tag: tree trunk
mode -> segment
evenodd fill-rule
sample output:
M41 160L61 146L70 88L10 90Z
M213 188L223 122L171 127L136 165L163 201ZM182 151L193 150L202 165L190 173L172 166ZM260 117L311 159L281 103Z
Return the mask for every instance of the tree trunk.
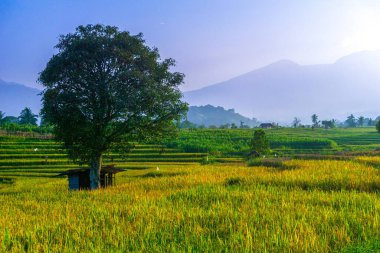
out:
M97 189L101 187L100 177L100 173L102 165L102 154L96 156L94 156L91 163L90 174L90 189L92 190Z

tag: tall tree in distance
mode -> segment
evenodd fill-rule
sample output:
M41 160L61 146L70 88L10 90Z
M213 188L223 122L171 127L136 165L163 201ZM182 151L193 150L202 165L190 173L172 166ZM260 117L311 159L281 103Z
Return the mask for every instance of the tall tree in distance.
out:
M378 120L376 124L376 128L379 134L380 132L380 120Z
M357 122L355 116L352 114L348 116L345 122L348 127L355 127L357 126Z
M299 127L301 122L301 120L299 118L295 117L292 123L292 126L295 128Z
M322 124L325 129L334 128L336 127L336 120L332 119L333 120L322 120L321 124Z
M21 112L18 118L18 123L22 125L32 125L37 126L38 115L33 114L32 110L30 108L26 107Z
M4 124L3 123L3 121L5 114L5 112L4 114L1 110L0 113L0 125Z
M314 114L311 116L313 125L314 128L319 127L319 125L318 116L315 114Z
M175 64L173 59L161 59L157 49L148 47L143 39L142 34L132 35L125 31L120 31L117 27L98 25L78 26L75 32L60 37L59 42L56 46L58 53L52 57L40 75L39 80L45 88L43 92L43 107L41 112L44 119L53 126L56 139L63 142L68 151L71 158L89 164L91 188L95 189L100 187L100 173L103 161L103 154L116 145L143 139L159 139L175 130L174 120L179 120L187 110L187 104L181 101L182 95L178 87L183 81L184 74L169 71Z
M365 118L362 116L360 116L357 120L357 124L359 127L363 127L364 126Z
M250 145L251 153L250 151L250 156L257 156L257 157L268 153L270 150L270 145L268 140L267 140L265 131L263 129L259 129L254 131L253 139L251 141Z

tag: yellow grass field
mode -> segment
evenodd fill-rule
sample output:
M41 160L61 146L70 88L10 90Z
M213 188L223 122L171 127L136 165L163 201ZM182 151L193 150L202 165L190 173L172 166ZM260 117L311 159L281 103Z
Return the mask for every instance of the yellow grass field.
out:
M378 247L377 241L380 237L380 171L367 163L372 159L363 157L353 161L307 161L295 160L285 161L285 168L249 167L242 165L193 165L181 167L166 166L156 170L131 170L117 175L117 186L95 191L68 191L66 178L34 178L20 177L12 184L0 184L0 226L1 252L124 252L128 251L139 252L332 252L366 250Z

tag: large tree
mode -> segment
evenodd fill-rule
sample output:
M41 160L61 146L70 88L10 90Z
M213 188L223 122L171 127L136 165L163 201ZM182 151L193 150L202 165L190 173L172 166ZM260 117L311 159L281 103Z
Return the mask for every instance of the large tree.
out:
M59 42L56 46L58 53L53 56L47 64L46 68L41 72L39 80L44 86L42 115L44 120L53 125L56 139L63 142L68 151L71 158L88 163L91 169L90 173L91 189L100 188L100 173L103 155L117 144L123 144L143 138L158 139L175 130L174 121L180 119L187 109L187 104L181 101L182 95L178 87L183 81L184 75L170 70L175 63L172 59L161 59L157 49L147 46L141 34L131 35L125 31L121 31L116 27L100 25L78 26L75 32L61 36Z

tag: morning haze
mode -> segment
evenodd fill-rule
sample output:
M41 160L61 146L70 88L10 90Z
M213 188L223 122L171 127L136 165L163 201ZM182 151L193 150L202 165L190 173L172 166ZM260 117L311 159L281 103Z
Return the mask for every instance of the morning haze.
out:
M159 48L162 58L174 58L177 63L175 70L185 74L184 84L179 89L188 92L233 79L282 60L288 60L300 66L324 64L332 64L342 57L357 52L368 50L376 50L380 48L380 3L375 1L242 1L96 1L15 1L5 0L0 3L0 52L0 79L9 82L14 82L41 89L36 80L51 55L57 52L54 48L60 35L70 32L79 25L100 23L115 25L134 34L142 32L147 44ZM253 80L243 85L249 86L253 98L269 92L276 95L270 101L270 106L258 100L254 103L239 103L221 98L231 92L236 93L242 92L243 87L230 85L230 89L223 93L210 94L213 105L233 108L248 117L257 117L263 120L272 120L289 121L295 116L307 119L310 112L320 113L325 117L342 119L350 113L366 114L372 117L376 116L371 104L355 109L343 107L336 112L310 104L309 112L297 110L311 94L295 91L292 96L298 96L299 103L286 108L287 112L267 113L274 108L292 99L285 93L277 92L290 84L290 79L269 84ZM330 70L328 76L319 78L328 81L321 83L313 80L314 89L327 84L333 92L338 92L342 83L335 83ZM330 97L314 92L314 100L326 105L330 103ZM344 93L346 97L355 97L359 88L348 86ZM198 105L206 105L201 96L194 99L187 95L188 102ZM379 91L374 87L370 87L376 95ZM234 100L240 99L237 94Z
M380 1L368 0L61 0L0 0L0 252L287 252L380 252L380 70Z

